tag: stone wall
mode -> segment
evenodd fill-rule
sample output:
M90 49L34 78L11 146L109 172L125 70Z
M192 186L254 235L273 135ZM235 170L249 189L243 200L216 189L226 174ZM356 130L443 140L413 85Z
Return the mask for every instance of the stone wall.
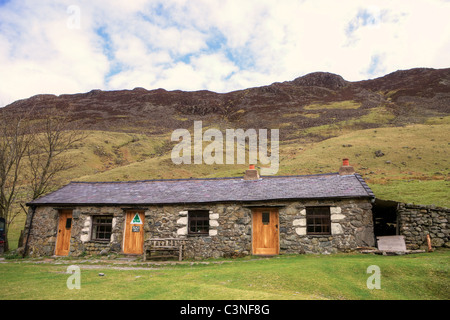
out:
M405 236L405 241L408 249L417 249L427 246L427 236L429 233L431 240L432 247L450 247L450 232L449 227L450 209L432 206L417 205L400 203L397 210L400 234Z
M251 209L241 205L233 204L210 204L208 205L172 206L165 206L161 208L152 208L149 212L148 218L150 231L147 238L152 237L171 237L184 238L188 239L186 247L186 257L191 258L241 256L251 254ZM209 213L209 235L189 235L187 231L187 216L189 210L207 210Z
M34 216L31 234L30 233L28 244L28 254L32 256L50 256L54 254L57 234L58 220L58 210L46 207L36 208L36 212ZM27 217L24 233L24 238L23 243L25 244L27 240L32 213L32 209L30 207Z
M329 253L344 252L353 250L359 246L374 246L373 220L370 201L366 200L338 200L331 203L330 201L319 200L315 201L293 203L290 205L280 209L280 252L291 253ZM329 204L331 216L331 235L326 236L320 235L307 235L306 226L306 207L311 206L320 206Z
M73 219L71 232L70 249L69 255L77 256L85 254L99 254L104 251L121 253L123 234L123 226L125 217L124 212L121 208L115 207L80 207L73 209L72 219ZM33 221L32 230L30 234L28 253L31 256L49 256L54 255L57 238L58 220L58 208L48 207L37 207ZM91 224L93 215L113 215L113 226L111 242L95 241L91 241ZM30 209L27 218L26 226L24 232L25 237L24 244L28 235L28 228L30 224L31 214L32 210Z
M144 230L146 239L167 237L184 238L188 240L186 251L186 258L229 257L248 255L252 253L252 207L277 207L279 211L279 233L280 253L329 253L352 250L359 246L374 246L373 223L370 200L347 200L329 200L268 202L247 204L227 203L196 205L177 205L149 206L142 208L145 214ZM81 207L73 208L73 220L71 234L70 255L74 256L122 251L125 217L125 209L118 207ZM49 207L37 207L29 243L29 254L33 256L53 255L56 243L58 219L58 209ZM326 236L308 235L306 231L306 210L307 206L329 206L331 215L331 234ZM91 240L92 215L113 215L113 228L110 242L96 241ZM189 210L207 210L209 214L209 233L205 235L189 235L187 228Z

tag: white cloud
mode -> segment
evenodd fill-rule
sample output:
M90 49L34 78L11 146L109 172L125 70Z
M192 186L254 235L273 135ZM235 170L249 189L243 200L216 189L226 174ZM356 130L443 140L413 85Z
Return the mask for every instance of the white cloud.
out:
M8 103L14 100L42 93L62 94L68 92L86 91L96 87L104 87L103 74L108 70L108 62L101 49L95 46L95 34L67 28L67 14L65 10L67 6L39 4L31 2L24 2L18 3L13 1L0 8L0 15L1 41L3 49L0 53L0 64L1 68L0 79L0 103Z
M169 0L161 1L139 0L128 2L116 0L78 1L80 28L68 28L67 23L71 16L67 9L74 1L50 1L12 0L0 6L0 105L41 93L66 93L85 92L95 88L108 90L140 87L188 90L208 90L223 92L268 84L278 81L290 80L307 73L317 71L334 72L351 81L377 77L396 70L417 67L450 67L450 27L447 21L450 14L450 2L436 0L412 0L407 3L384 0L363 2L356 0L333 1L329 0L284 1L258 0L224 0L220 1L200 0Z

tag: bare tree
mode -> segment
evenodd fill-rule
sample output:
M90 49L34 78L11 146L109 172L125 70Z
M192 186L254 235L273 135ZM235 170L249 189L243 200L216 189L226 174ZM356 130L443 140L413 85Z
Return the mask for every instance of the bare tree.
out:
M36 199L49 191L55 184L55 178L57 178L58 174L75 166L71 159L67 154L68 150L74 147L75 144L83 140L87 135L84 131L78 130L75 123L70 123L70 113L60 111L53 109L42 115L40 122L33 130L37 131L32 142L28 146L26 150L27 160L27 179L30 186L31 196L32 200Z
M10 224L19 213L13 208L19 194L23 191L24 181L24 176L22 171L23 161L24 157L33 137L27 124L26 115L14 115L3 111L0 117L0 217L4 218L6 223L5 228L5 243L4 248L6 252L9 248L8 237L7 237Z
M26 113L1 111L0 119L0 216L6 219L5 233L7 238L9 226L21 211L20 207L27 213L23 203L29 200L33 200L48 192L57 185L56 180L60 173L75 166L66 152L86 137L86 133L77 129L76 124L70 121L70 111L60 111L49 108L40 112L35 112L31 110ZM5 252L10 248L5 239Z

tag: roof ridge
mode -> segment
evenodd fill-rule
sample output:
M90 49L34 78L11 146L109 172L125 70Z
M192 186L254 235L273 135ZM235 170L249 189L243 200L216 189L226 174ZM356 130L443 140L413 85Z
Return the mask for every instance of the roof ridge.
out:
M243 179L243 176L238 176L234 177L214 177L210 178L206 177L202 178L190 178L168 179L150 179L138 180L116 181L70 181L70 183L85 184L91 184L122 183L134 183L145 182L168 181L185 181L208 180L226 180L239 179ZM280 178L303 177L313 177L318 176L337 175L337 172L330 173L313 174L305 175L275 175L261 176L261 178Z
M138 180L116 181L71 181L70 183L88 184L117 183L133 183L144 182L165 181L184 181L205 180L212 180L233 179L239 179L243 177L241 176L237 177L229 177L203 178L190 178L168 179L150 179Z

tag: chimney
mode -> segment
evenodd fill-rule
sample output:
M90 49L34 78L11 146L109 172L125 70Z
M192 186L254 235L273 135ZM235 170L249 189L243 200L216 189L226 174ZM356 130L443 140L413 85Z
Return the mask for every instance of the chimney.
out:
M355 173L354 167L349 165L349 160L348 158L344 158L343 161L343 163L339 170L339 175L350 175Z
M260 177L257 169L255 169L255 165L251 165L250 164L249 169L247 169L244 176L244 180L258 180Z

